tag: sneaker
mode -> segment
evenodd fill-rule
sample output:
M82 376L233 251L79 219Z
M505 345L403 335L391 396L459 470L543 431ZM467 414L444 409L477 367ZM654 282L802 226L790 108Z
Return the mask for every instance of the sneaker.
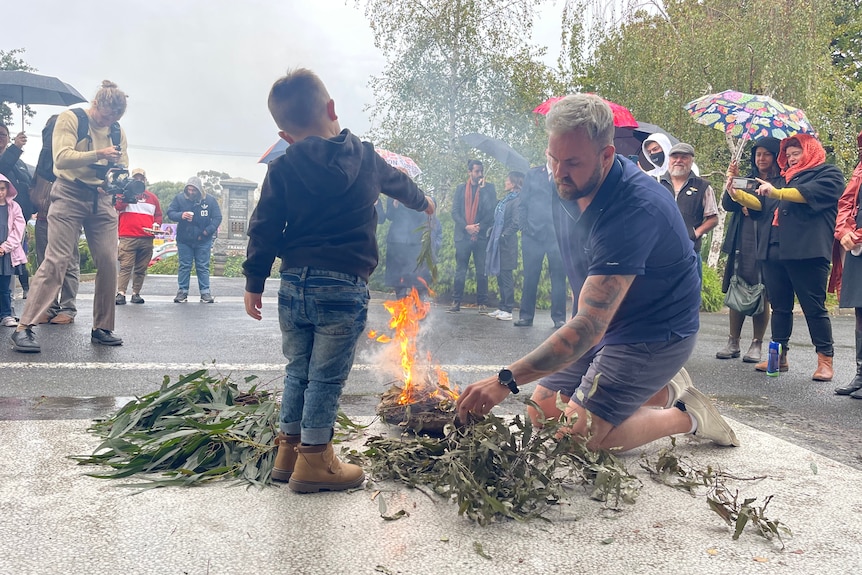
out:
M488 308L484 305L479 305L478 312L479 314L486 315L488 314Z
M502 313L502 310L495 310L495 311L488 313L487 314L488 317L493 318L497 318L500 313Z
M179 290L176 295L174 299L173 298L174 303L184 303L188 301L188 293L182 290Z
M102 345L111 346L118 346L123 344L123 339L113 334L112 331L99 328L91 330L91 342Z
M37 341L31 326L27 326L23 331L14 331L10 337L12 344L13 350L24 353L39 353L41 349L40 345Z
M697 422L697 428L693 436L703 439L709 439L718 445L727 446L741 446L733 430L720 414L708 397L694 387L690 385L682 394L676 406L682 405L685 411L693 416Z
M126 303L126 299L125 295L121 293L117 293L115 300L115 304L118 305L125 305Z
M214 297L209 293L203 293L201 294L200 295L200 302L203 303L214 303Z
M452 306L447 309L448 314L449 313L455 313L460 312L460 303L454 303Z
M130 299L131 303L136 304L144 304L145 300L138 294L133 294Z
M514 318L510 312L502 311L498 311L500 312L496 315L496 319L504 321L510 321Z
M15 317L9 316L0 319L0 324L4 327L17 327L18 323Z

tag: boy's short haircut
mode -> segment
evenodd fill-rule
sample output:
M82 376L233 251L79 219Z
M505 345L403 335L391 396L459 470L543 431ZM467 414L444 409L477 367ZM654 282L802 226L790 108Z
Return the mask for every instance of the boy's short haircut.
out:
M300 131L316 126L326 113L326 106L331 99L325 86L318 76L309 69L300 68L288 71L285 76L275 81L268 96L268 107L273 118L279 129L287 132Z

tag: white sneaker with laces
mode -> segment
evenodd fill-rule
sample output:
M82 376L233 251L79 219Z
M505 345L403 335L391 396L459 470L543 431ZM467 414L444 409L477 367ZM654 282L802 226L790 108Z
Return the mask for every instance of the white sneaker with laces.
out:
M502 311L498 311L500 312L496 315L496 319L506 321L511 321L513 317L511 313L510 312Z
M503 313L502 310L496 310L488 313L487 316L493 318L497 318L501 312L502 313Z
M10 316L6 316L0 320L0 324L4 327L18 327L18 321L14 317Z

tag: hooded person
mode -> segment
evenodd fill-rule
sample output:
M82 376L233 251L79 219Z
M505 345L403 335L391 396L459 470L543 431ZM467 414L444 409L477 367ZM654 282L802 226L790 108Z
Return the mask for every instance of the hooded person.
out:
M215 303L210 288L209 268L212 245L222 219L220 208L217 200L205 193L200 177L193 176L189 178L182 192L175 197L167 211L168 217L178 223L176 236L179 265L178 274L178 292L174 299L175 304L187 302L190 282L191 269L193 264L196 270L201 303Z
M730 288L731 278L735 274L751 285L762 284L761 263L757 261L758 245L769 238L769 229L761 227L766 224L758 212L749 210L733 200L727 186L721 198L722 206L731 216L729 220L721 250L728 255L721 289L726 294ZM785 182L781 175L777 160L780 149L780 140L772 137L762 137L753 143L751 153L751 169L747 174L747 178L760 178L777 187L783 187ZM768 301L763 293L763 311L752 316L753 337L748 350L741 360L747 363L759 363L762 358L762 342L770 317ZM745 315L737 310L729 309L729 335L727 345L716 353L716 359L728 359L737 358L741 355L740 341ZM727 174L729 179L739 175L738 165L732 163Z
M27 256L23 249L22 244L25 231L25 222L22 210L15 200L18 195L17 189L6 176L0 174L0 325L7 327L16 327L18 322L14 317L11 293L13 279L16 272L15 267L27 263Z
M647 174L657 179L666 173L669 167L669 153L672 145L668 136L663 133L657 132L652 134L643 142L642 147L643 155L649 160L653 167L649 170L643 169ZM656 148L656 144L659 146L660 150Z

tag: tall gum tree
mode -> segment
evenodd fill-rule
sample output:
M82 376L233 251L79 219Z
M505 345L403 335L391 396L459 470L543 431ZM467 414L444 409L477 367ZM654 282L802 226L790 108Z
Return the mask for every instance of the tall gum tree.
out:
M375 37L375 43L387 59L383 73L370 81L376 100L370 107L373 125L370 136L383 146L414 158L423 170L423 181L436 195L439 204L444 207L453 188L466 174L465 159L481 155L465 148L458 138L474 131L503 140L537 164L544 149L542 129L530 111L554 90L554 72L538 60L544 52L530 43L534 9L542 0L403 0L397 3L386 0L357 0L357 6L362 5ZM491 173L505 174L505 168L492 168Z

